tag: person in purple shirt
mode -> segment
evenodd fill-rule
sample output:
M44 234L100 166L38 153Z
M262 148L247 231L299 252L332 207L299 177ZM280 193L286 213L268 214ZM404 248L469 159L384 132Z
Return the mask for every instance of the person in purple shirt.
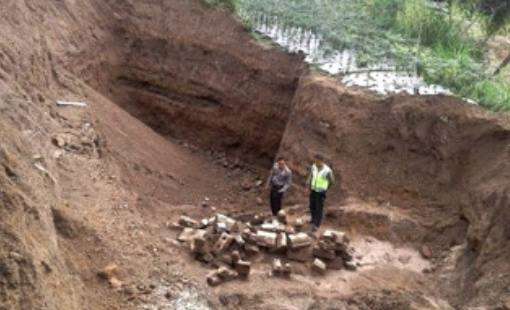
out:
M282 202L284 193L290 188L292 181L292 174L291 170L287 167L286 161L284 157L278 157L277 161L273 166L270 172L268 179L266 183L266 188L270 188L270 202L273 219L275 219L278 213L282 207Z

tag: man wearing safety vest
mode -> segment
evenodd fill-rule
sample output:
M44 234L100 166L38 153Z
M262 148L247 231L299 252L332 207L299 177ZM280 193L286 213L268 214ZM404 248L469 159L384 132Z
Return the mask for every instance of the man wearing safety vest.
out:
M310 198L309 205L311 216L312 232L316 232L322 223L324 202L326 198L326 194L329 188L334 181L334 177L332 169L324 163L324 157L319 154L314 157L314 163L311 168L311 171L308 178L307 183L310 189Z

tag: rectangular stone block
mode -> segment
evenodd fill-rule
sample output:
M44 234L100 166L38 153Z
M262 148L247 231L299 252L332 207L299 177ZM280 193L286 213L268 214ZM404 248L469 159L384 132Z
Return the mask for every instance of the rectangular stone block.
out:
M311 260L313 256L312 255L312 251L311 247L302 247L304 248L292 249L288 249L286 255L287 259L300 262L306 262Z
M259 230L256 235L257 245L270 249L275 249L276 245L277 234L273 232L268 232Z
M223 266L218 269L218 275L222 280L226 281L230 281L235 279L238 277L238 273L237 272L226 267Z
M197 236L193 237L190 243L190 249L191 253L197 254L204 253L207 249L206 250L207 246L206 240L204 236Z
M247 261L239 260L234 264L235 268L235 270L238 274L239 276L243 278L247 278L249 276L251 269L251 263Z
M225 232L221 234L219 238L216 242L213 249L213 253L217 255L222 253L226 251L231 246L234 241L234 237L227 233Z
M281 250L286 250L288 245L287 242L287 234L283 232L282 233L278 233L276 243L276 247L275 249L280 251Z
M217 224L222 223L226 229L228 231L232 231L232 229L236 223L237 221L234 219L229 217L222 214L216 214L216 222Z
M313 255L316 257L327 260L333 260L336 256L335 251L333 250L328 250L324 249L319 246L315 246L313 249Z
M309 247L312 243L312 239L305 233L296 233L298 234L293 234L289 235L289 245L291 249L296 249L304 247Z
M284 263L279 259L277 258L273 260L272 267L272 274L277 277L290 277L291 271L291 267L289 263Z
M322 275L324 275L327 269L325 262L317 258L313 261L312 265L312 269L313 271Z
M344 243L346 234L343 232L332 230L326 230L322 235L323 238L342 243Z
M235 239L236 244L240 246L240 247L244 247L245 243L246 243L244 239L241 235L237 235L236 234Z
M281 224L277 222L273 222L269 223L265 223L261 225L260 229L265 231L274 232L280 232L285 231L286 228L285 225Z

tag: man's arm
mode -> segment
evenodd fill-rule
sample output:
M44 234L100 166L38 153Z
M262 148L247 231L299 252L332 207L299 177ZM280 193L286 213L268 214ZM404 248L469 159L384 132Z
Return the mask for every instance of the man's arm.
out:
M307 178L306 185L309 189L311 187L312 177L312 172L310 169L310 171Z
M290 187L292 183L292 172L289 170L288 176L286 182L280 191L282 193L286 192Z
M328 175L328 177L330 184L336 183L335 182L335 177L332 170L331 169Z

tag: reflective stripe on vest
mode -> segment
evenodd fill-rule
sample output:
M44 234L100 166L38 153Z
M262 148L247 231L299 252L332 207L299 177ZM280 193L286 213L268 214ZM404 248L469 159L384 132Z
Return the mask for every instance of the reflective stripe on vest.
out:
M328 190L329 186L329 180L327 176L330 170L328 167L324 166L320 172L318 170L317 166L313 164L312 169L312 176L311 189L315 191L324 191Z

